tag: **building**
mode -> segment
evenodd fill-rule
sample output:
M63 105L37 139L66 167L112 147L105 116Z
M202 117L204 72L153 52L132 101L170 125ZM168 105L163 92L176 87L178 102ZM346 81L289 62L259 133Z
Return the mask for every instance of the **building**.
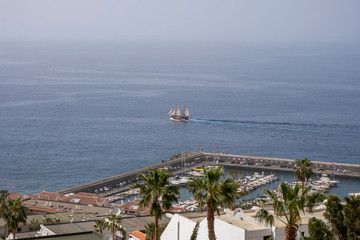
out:
M106 200L106 198L92 193L85 193L81 192L77 193L72 193L64 195L60 195L59 193L53 192L49 192L43 191L43 192L36 194L28 194L27 197L28 198L35 200L44 200L58 202L65 202L78 204L96 206L105 206L109 203Z
M30 236L23 234L18 234L16 235L16 239L33 240L53 240L51 239L58 240L103 240L103 236L95 232L83 232L79 233L73 233L57 235L43 236ZM10 235L8 239L9 240L13 240L12 235Z
M280 221L276 220L272 227L261 223L256 220L255 216L257 209L256 207L251 210L245 210L239 208L234 211L226 209L224 214L215 217L215 232L217 240L226 240L230 239L235 240L263 240L271 238L275 240L285 240L285 225ZM199 223L197 240L208 240L208 234L207 221L206 217L194 217L194 218L182 216L178 214L172 215L172 217L167 227L162 234L160 240L189 240L198 221ZM300 234L304 236L309 236L308 229L308 219L316 215L307 213L302 216L302 223L299 229L298 238L300 238ZM321 218L322 212L316 214L317 216Z
M121 205L117 206L120 210L122 215L123 214L142 215L150 215L150 205L142 207L139 207L139 204L141 200L140 198L139 198L132 201L130 201ZM177 212L175 213L182 212L186 212L185 208L183 207L175 207L173 206L170 210L170 212Z

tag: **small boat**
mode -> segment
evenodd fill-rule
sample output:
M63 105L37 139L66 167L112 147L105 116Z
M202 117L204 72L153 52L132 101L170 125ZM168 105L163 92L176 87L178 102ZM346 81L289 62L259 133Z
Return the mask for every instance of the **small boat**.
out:
M184 106L184 111L182 114L181 112L177 105L176 106L176 107L168 112L169 117L170 115L170 120L179 121L186 121L188 120L190 116L188 108Z
M320 177L319 181L327 183L332 187L336 186L339 182L340 181L335 180L331 180L327 174L322 174L321 179Z
M177 177L170 178L170 183L173 185L187 185L190 180L191 179L187 177L183 177L175 176Z

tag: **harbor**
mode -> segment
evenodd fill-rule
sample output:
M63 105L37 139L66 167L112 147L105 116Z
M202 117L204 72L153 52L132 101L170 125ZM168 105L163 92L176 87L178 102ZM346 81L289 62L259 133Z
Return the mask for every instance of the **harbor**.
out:
M107 197L128 191L131 186L139 181L138 175L142 173L147 173L148 169L162 169L174 175L185 175L185 173L191 173L194 178L194 169L201 169L202 165L207 166L213 166L221 164L226 168L233 169L238 169L242 171L248 170L274 172L294 172L295 160L291 159L274 158L254 156L235 155L231 154L221 153L193 152L185 152L171 156L170 159L148 167L140 169L92 182L83 184L58 191L59 194L65 194L82 192L95 193L103 197ZM318 161L312 161L313 172L321 176L323 174L336 177L360 178L360 165Z

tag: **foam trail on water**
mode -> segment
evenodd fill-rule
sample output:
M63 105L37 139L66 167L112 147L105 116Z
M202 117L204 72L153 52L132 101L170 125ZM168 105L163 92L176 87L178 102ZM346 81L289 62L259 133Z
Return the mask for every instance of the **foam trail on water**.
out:
M256 127L272 127L284 129L291 128L327 128L331 129L340 128L359 128L360 126L356 125L350 125L328 124L321 124L305 123L301 123L279 122L263 122L249 121L227 120L199 119L195 119L191 118L187 121L190 122L206 124L231 125L235 126Z

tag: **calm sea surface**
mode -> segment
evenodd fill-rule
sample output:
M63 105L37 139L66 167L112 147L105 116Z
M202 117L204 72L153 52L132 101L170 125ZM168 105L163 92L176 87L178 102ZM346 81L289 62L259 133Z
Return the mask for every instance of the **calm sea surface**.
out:
M360 46L335 44L267 44L229 44L91 43L0 43L0 188L23 193L35 193L44 190L53 191L151 165L182 151L213 151L213 144L216 139L216 150L229 153L286 158L307 158L315 160L360 164ZM167 113L175 104L188 106L192 119L189 123L169 121ZM349 179L340 195L360 191L359 183Z

